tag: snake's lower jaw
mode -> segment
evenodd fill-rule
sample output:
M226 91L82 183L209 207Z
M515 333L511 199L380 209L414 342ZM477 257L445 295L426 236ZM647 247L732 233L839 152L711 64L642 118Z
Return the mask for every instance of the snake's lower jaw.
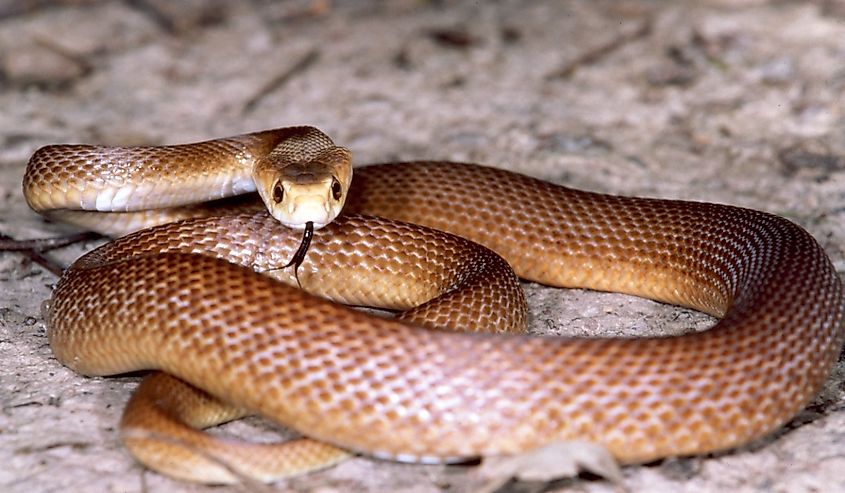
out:
M318 215L312 214L302 214L291 217L290 215L280 215L272 214L274 218L288 228L298 231L303 231L308 223L311 223L313 230L321 229L331 222L336 218L337 214L319 216L321 217L317 220L313 219Z
M298 196L286 203L274 208L271 212L273 217L289 228L302 231L309 222L313 223L313 229L320 229L333 221L338 215L340 211L340 207L335 207L326 201L325 197L308 195Z
M307 221L304 223L292 223L284 222L280 220L285 226L293 230L298 231L305 231L307 222L311 222L313 225L312 230L317 230L322 228L331 222L319 222Z

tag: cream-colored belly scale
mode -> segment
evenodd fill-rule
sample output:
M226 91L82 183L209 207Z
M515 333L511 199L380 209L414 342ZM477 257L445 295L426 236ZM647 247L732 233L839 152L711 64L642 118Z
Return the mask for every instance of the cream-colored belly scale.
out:
M824 252L806 231L783 218L755 211L713 204L608 196L569 189L511 173L472 165L424 162L358 168L342 218L315 234L314 245L299 273L304 285L351 304L373 297L378 305L401 309L423 297L445 293L448 299L408 315L413 322L382 319L333 304L202 253L261 270L284 264L298 239L262 214L196 220L128 236L75 262L58 283L47 314L51 346L60 361L85 374L105 374L142 369L161 369L237 407L269 417L318 440L353 451L406 460L442 460L525 451L559 439L601 442L623 463L640 462L668 456L702 453L734 447L775 429L804 407L819 389L841 349L845 335L845 306L841 282ZM477 241L504 256L520 277L552 285L618 291L691 307L721 317L707 332L669 338L576 340L509 335L469 334L421 329L417 323L436 325L454 315L460 327L497 331L524 326L524 299L492 255L426 229L351 215L361 213L423 224ZM412 294L397 302L390 293L393 275L409 269L412 278L394 291ZM336 454L324 464L344 456L328 446L314 454ZM469 288L454 288L469 279Z

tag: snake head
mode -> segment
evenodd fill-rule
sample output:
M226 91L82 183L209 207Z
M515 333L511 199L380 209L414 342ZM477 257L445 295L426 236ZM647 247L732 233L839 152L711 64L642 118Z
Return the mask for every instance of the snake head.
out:
M312 222L315 230L323 227L331 222L340 214L346 199L352 176L351 155L347 149L333 146L306 161L286 162L271 155L256 164L253 174L260 195L271 215L287 227L303 231L307 222Z

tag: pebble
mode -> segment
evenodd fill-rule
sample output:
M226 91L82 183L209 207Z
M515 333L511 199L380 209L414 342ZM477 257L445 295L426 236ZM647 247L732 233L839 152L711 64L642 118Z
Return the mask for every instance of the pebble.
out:
M89 69L82 61L43 46L35 45L28 45L6 52L2 62L2 70L7 80L13 84L22 85L61 86L74 81L86 75Z

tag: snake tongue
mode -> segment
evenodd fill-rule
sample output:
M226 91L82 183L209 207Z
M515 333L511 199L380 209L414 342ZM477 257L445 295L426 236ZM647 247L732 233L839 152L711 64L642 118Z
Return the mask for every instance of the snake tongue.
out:
M294 275L300 288L302 287L298 277L298 268L303 262L311 242L313 236L314 224L311 220L305 223L305 228L303 231L303 236L299 246L291 260L281 268L287 268L293 265L294 267Z

